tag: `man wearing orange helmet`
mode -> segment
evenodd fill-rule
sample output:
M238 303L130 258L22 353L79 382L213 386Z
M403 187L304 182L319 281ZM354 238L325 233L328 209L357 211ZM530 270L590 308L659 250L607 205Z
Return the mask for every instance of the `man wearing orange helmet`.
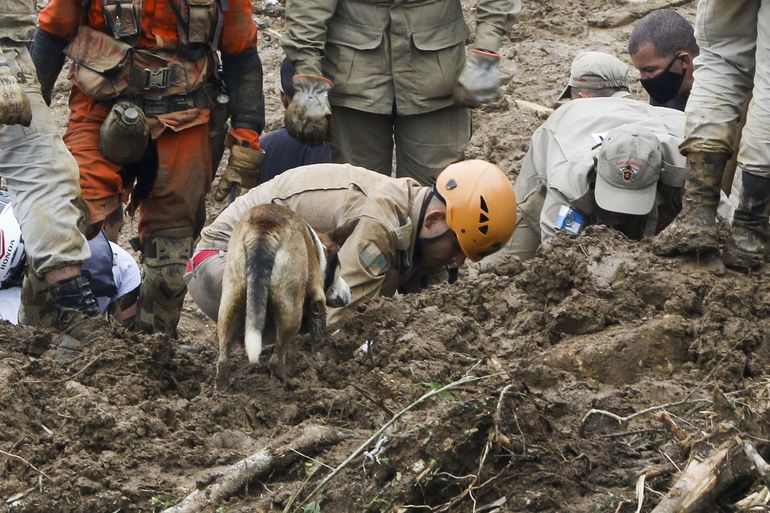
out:
M512 234L516 221L516 202L512 184L496 165L480 160L470 160L452 164L439 174L436 185L428 188L409 178L394 178L347 164L319 164L295 168L253 189L226 208L213 223L204 229L185 276L191 295L203 312L213 319L217 317L227 245L234 226L255 205L271 203L286 205L317 230L330 231L357 218L358 224L339 252L341 275L351 288L352 300L345 308L329 310L329 321L334 322L371 297L418 290L421 275L438 272L448 265L462 265L467 258L476 262L503 247Z

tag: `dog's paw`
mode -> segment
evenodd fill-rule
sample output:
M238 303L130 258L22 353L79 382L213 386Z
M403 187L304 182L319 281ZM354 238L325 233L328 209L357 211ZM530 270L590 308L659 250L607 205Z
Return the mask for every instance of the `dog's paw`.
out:
M338 276L337 276L333 284L326 292L326 306L337 308L343 307L349 304L352 298L351 290L345 280Z

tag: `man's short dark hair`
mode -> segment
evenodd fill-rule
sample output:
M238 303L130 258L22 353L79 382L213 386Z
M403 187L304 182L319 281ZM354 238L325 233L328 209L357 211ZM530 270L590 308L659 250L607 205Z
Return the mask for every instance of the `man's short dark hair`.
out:
M695 56L699 54L699 48L695 39L693 26L683 17L675 11L670 9L664 9L650 12L636 23L629 39L628 48L629 55L635 55L645 43L651 43L660 56L672 57L678 52L684 50Z
M280 71L281 89L289 98L293 98L295 93L293 85L293 77L296 72L294 65L289 60L287 56L281 63Z

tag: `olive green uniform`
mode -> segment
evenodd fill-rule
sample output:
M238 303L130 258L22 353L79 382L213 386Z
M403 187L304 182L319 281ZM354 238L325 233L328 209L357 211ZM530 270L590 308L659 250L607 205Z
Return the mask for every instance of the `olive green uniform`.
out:
M75 203L80 196L77 164L65 146L50 112L41 95L38 80L27 47L35 27L37 15L34 0L0 0L0 65L7 65L28 97L32 108L32 124L28 127L17 125L0 125L0 175L6 179L14 204L14 211L22 229L25 248L34 271L40 275L57 268L86 261L90 254L86 240L77 227L81 214Z
M655 107L633 99L626 93L616 93L614 97L577 99L559 108L533 135L515 184L517 200L517 227L511 240L500 253L516 255L523 259L530 258L541 244L547 244L557 231L559 210L565 206L585 215L589 224L595 208L592 183L595 178L594 160L599 154L600 142L608 131L622 125L637 125L651 130L658 137L663 157L663 168L658 186L656 206L648 217L645 235L655 234L660 215L671 221L679 209L679 193L683 185L685 160L677 151L684 132L685 117L682 112L667 108ZM485 267L493 265L500 256L493 256L485 262Z
M450 163L461 160L470 136L470 114L467 108L454 106L453 89L465 61L465 42L471 34L464 19L460 0L410 0L391 2L372 0L288 0L286 8L288 27L282 43L286 54L295 65L298 74L323 75L335 84L328 97L332 108L333 138L332 143L333 159L390 174L394 141L396 146L397 176L410 176L424 183L432 182L440 171ZM476 12L475 48L496 52L521 9L520 0L480 0Z
M294 211L318 231L330 231L354 219L359 219L359 223L339 252L341 275L351 289L352 301L346 308L329 310L329 322L337 321L344 313L367 299L380 295L391 296L398 290L410 289L418 274L415 265L415 249L421 209L429 189L408 178L396 179L357 167L340 164L318 164L290 170L246 193L226 208L213 223L204 229L195 251L218 250L217 254L188 269L186 277L189 292L200 308L212 319L216 319L220 300L225 256L230 235L238 221L254 206L271 203L284 205Z

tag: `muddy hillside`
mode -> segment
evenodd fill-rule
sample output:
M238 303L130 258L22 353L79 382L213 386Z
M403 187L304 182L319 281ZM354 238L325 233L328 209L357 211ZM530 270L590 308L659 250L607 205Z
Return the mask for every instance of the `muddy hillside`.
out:
M558 236L551 249L524 264L512 258L488 274L467 266L456 283L367 304L355 319L334 327L326 342L315 347L302 340L288 359L292 377L284 383L274 375L267 350L263 364L248 367L240 357L227 392L214 391L215 328L191 303L186 306L179 340L133 334L118 327L72 362L62 363L54 358L57 333L0 323L0 511L27 513L54 512L305 512L579 512L767 511L768 492L761 478L761 457L770 446L770 270L749 276L726 270L719 259L661 259L608 229L592 228L578 239ZM556 1L525 2L526 12L501 51L507 78L505 99L476 112L470 155L495 160L514 178L531 133L544 118L518 101L550 105L563 87L572 57L584 48L611 51L628 62L624 47L632 21L665 1ZM281 55L278 42L263 34L260 47L265 73L269 129L280 125L278 71ZM282 4L255 2L255 14L279 32L284 28ZM66 119L67 83L61 80L54 106L62 124ZM695 2L674 1L681 13L693 19ZM214 216L223 206L212 202L209 213Z

